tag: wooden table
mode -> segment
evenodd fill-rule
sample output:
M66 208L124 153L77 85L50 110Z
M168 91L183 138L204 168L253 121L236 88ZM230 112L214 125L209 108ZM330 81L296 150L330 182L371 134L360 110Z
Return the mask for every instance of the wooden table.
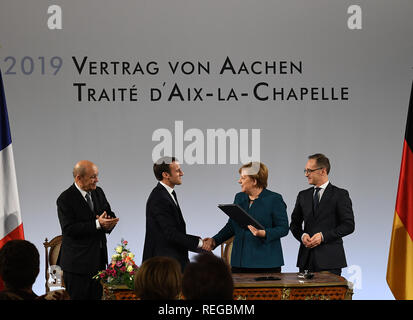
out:
M110 285L102 281L101 282L103 289L103 293L102 300L138 300L133 290L129 289L126 285Z
M257 274L233 274L234 284L234 300L351 300L353 291L346 279L327 272L314 273L313 279L303 279L298 277L298 273L279 273ZM132 290L123 285L117 285L111 286L103 283L103 300L136 300L137 298ZM256 281L255 277L272 276L281 278L280 280L260 281Z
M279 273L257 274L233 274L234 284L234 299L237 300L352 300L353 291L346 278L327 272L314 273L313 279L307 279L299 278L297 273ZM272 276L280 278L280 280L256 281L255 277Z

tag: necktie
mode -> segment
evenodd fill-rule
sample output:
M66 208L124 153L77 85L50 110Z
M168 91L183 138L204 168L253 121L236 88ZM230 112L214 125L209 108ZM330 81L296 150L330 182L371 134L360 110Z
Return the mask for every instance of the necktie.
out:
M182 213L179 205L175 191L173 191L172 194L176 202L176 204L178 211L179 218L184 225L185 225L185 221L184 221Z
M319 201L319 191L322 189L318 187L317 188L316 186L315 191L313 198L313 206L314 212L318 209Z
M179 209L179 204L177 198L175 190L174 191L173 189L172 194L175 200L177 206Z
M87 192L85 197L88 204L91 210L94 211L94 208L92 200L89 192Z

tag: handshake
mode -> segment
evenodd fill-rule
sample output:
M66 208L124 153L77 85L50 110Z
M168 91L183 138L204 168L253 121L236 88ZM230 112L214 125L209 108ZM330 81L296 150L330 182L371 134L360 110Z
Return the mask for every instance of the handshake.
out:
M215 249L216 248L216 244L214 239L212 238L204 238L203 241L202 250L209 251L211 251ZM266 232L265 230L257 229L253 226L252 225L248 225L248 228L249 230L255 237L264 238L266 237Z
M216 245L215 240L212 238L204 238L203 241L202 250L209 251L211 251L215 249Z

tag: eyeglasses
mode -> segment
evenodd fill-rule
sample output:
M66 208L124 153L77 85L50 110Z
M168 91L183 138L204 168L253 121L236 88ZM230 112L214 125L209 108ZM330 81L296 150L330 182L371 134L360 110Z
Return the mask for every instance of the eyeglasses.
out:
M307 175L311 174L313 172L324 168L320 167L319 168L313 169L304 169L304 174Z

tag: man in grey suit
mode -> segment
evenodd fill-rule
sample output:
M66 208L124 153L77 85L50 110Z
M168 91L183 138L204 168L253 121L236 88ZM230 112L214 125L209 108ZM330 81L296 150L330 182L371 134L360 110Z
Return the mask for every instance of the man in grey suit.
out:
M328 271L341 276L341 268L346 267L347 265L342 238L354 231L354 217L352 207L352 203L347 190L336 187L329 182L330 163L328 158L322 154L314 154L309 157L304 172L309 184L315 186L302 191L298 194L295 206L291 216L290 229L295 237L300 243L297 262L300 272L307 270L311 272Z

